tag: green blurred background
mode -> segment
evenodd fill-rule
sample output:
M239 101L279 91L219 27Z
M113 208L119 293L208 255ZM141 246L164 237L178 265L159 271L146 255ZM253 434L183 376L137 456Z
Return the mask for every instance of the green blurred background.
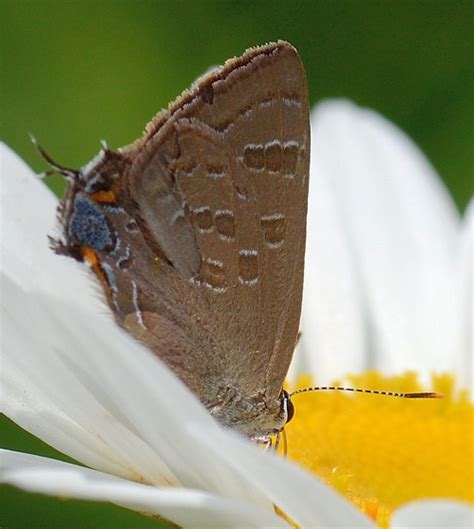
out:
M127 1L44 1L0 0L2 78L1 137L38 172L46 167L29 141L28 133L33 133L56 160L66 166L80 167L99 151L99 140L106 139L112 148L127 144L140 135L146 122L208 68L242 52L246 47L281 38L291 41L299 50L306 67L312 105L327 97L347 97L379 111L403 128L428 155L463 212L473 190L474 140L473 1L279 1ZM114 506L38 497L4 487L0 501L0 528L134 528L157 527L157 523ZM1 446L57 457L60 455L3 419L0 424ZM65 188L59 176L48 180L58 194Z

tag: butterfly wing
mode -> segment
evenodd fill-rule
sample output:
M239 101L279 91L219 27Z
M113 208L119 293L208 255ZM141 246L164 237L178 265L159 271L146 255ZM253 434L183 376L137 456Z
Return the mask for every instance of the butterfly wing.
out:
M309 162L309 107L304 69L295 49L284 41L250 50L197 81L193 87L150 123L143 138L122 152L133 161L127 173L127 188L149 248L153 248L162 265L161 272L142 274L139 283L140 298L147 325L134 324L129 328L148 343L166 363L175 368L186 383L202 395L213 376L235 385L248 395L254 395L266 388L267 397L278 397L292 357L299 324L303 277Z

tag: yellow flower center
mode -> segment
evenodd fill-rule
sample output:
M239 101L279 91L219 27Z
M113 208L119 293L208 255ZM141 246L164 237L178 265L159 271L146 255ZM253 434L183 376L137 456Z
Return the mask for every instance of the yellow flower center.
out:
M451 498L474 502L473 479L473 458L474 436L473 429L474 407L469 401L466 392L454 392L454 378L447 375L433 377L433 390L444 394L444 400L415 400L381 396L336 392L305 393L294 397L295 417L286 428L288 443L288 457L309 469L348 498L383 528L387 527L393 510L408 501L423 498ZM402 392L422 391L414 373L396 377L384 377L374 371L349 379L349 383L355 387ZM301 376L295 388L312 386L312 381L309 376Z

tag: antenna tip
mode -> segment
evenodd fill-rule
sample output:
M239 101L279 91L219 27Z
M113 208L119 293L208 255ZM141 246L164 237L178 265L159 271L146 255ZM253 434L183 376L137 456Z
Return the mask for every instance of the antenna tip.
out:
M431 399L441 399L445 397L442 393L434 392L416 392L414 393L406 393L405 396L407 398Z

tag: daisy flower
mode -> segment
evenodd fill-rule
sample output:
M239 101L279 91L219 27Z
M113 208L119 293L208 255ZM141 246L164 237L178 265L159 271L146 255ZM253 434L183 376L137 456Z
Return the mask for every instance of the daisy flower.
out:
M401 503L385 502L374 496L371 504L353 484L364 478L350 474L352 497L342 485L347 467L332 469L338 491L322 483L312 472L329 481L323 470L332 466L326 447L318 457L318 448L308 444L318 430L327 430L327 423L316 424L309 398L298 397L296 418L289 426L300 424L304 432L289 430L291 459L302 464L296 464L260 450L237 435L220 427L187 389L160 361L116 326L102 305L84 268L73 261L53 255L48 249L46 236L54 231L56 200L48 190L11 151L2 146L2 381L1 410L17 424L86 467L8 450L1 451L2 481L28 491L54 496L109 502L188 528L350 527L375 528L389 518L378 519L378 509L390 514ZM343 311L332 325L311 302L314 292L320 287L309 281L306 292L302 350L298 353L299 373L318 373L318 379L366 367L394 368L392 357L397 341L387 348L380 329L380 339L369 343L364 328L368 320L358 313L354 322L349 321L358 310L370 310L384 322L383 308L368 295L378 284L364 285L360 275L351 277L351 266L362 267L364 241L353 239L357 252L347 246L352 233L339 231L346 221L343 207L336 218L310 217L310 230L314 224L333 228L334 244L353 260L343 265L335 254L334 270L349 275L344 286L333 276L334 293L328 288L317 304L327 303L328 310L335 310L336 299L343 300ZM448 527L462 527L472 512L465 503L439 501L431 503L416 502L396 511L391 523L393 527L406 527L445 519ZM353 351L360 364L350 364L342 355L332 355L339 368L331 373L330 361L318 371L319 359L314 356L316 346L326 349L343 345L338 326L346 328L348 338L358 333L361 341L354 341ZM315 137L323 137L333 115L355 115L362 112L346 103L336 103L319 109L312 120ZM374 456L365 462L373 465L382 485L390 480L389 469ZM313 405L328 416L342 403L324 402L321 394ZM364 438L350 423L346 424L345 439ZM325 185L335 187L327 196L336 204L333 193L339 193L329 170ZM312 249L317 243L310 238L307 277L312 275ZM329 230L320 252L329 250L331 235ZM318 340L311 342L312 327L319 324ZM335 133L332 151L342 158ZM350 295L338 298L346 286ZM310 462L305 447L314 451ZM353 199L343 195L346 206ZM427 410L415 411L417 419ZM444 493L447 498L467 499ZM380 422L388 412L380 410ZM370 353L364 358L364 345ZM326 255L326 266L333 257Z

